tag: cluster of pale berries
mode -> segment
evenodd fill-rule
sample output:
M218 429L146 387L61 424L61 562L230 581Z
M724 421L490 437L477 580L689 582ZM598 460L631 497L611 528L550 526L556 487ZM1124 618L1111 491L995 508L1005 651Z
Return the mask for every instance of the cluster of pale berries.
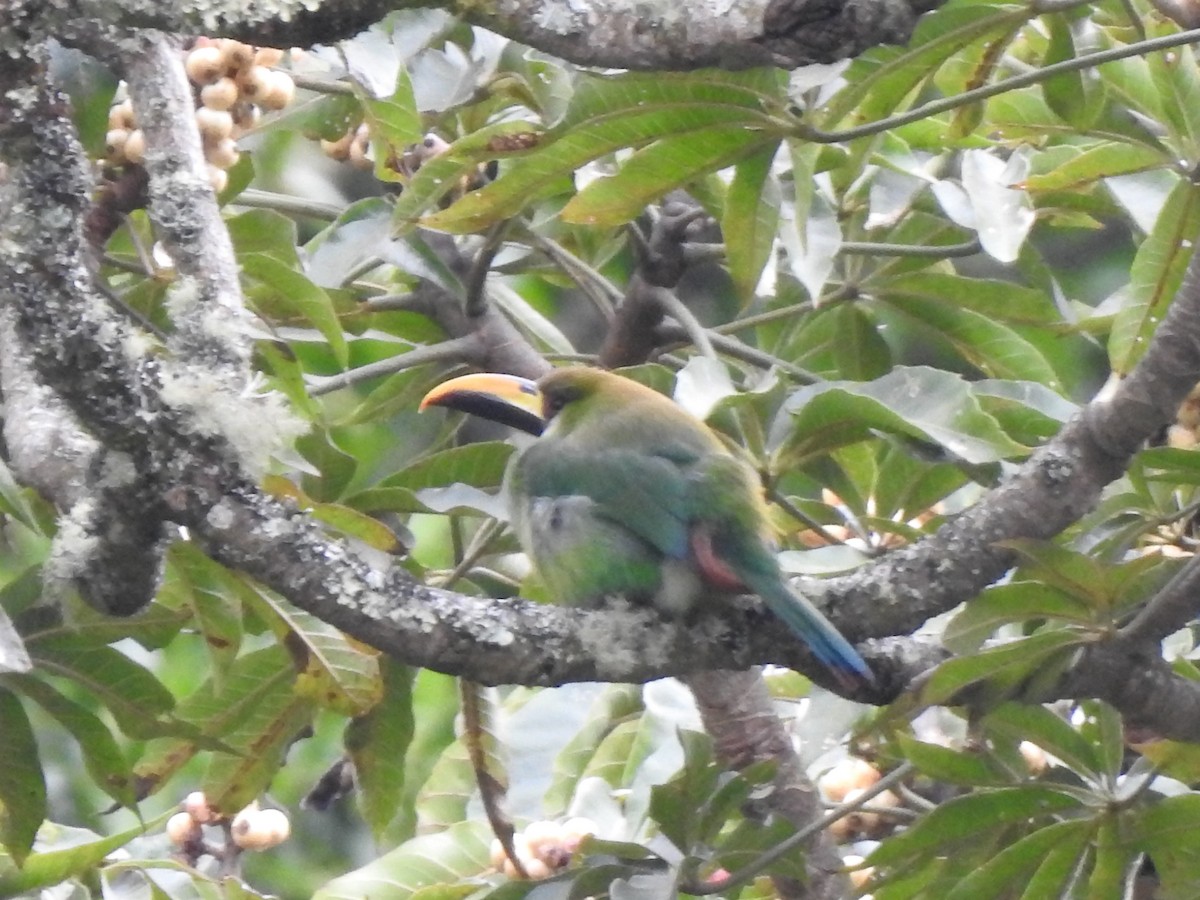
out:
M290 836L290 821L282 810L261 807L255 802L243 809L227 824L229 839L241 850L263 851L279 845ZM173 845L193 859L212 851L204 842L202 825L226 825L226 817L209 805L203 791L194 791L186 797L183 804L184 810L169 817L166 826L166 834Z
M235 40L200 37L185 58L185 67L197 98L196 120L201 135L213 190L220 192L227 185L227 171L239 158L235 140L256 125L263 111L281 110L291 103L295 92L294 80L286 72L271 68L282 60L283 51L275 48L253 47ZM106 144L106 159L111 165L142 164L146 147L144 134L137 124L133 107L127 98L110 108Z
M513 836L513 843L517 858L529 879L536 880L548 878L567 866L572 856L579 846L583 838L596 832L596 825L589 818L575 817L562 822L544 820L532 822ZM522 877L514 862L508 858L499 839L493 839L490 856L492 865L511 879L518 879Z
M881 838L892 828L887 811L901 806L901 797L889 790L884 790L852 812L834 821L829 827L829 833L839 844L862 838ZM875 766L857 757L847 757L829 770L816 782L823 796L829 803L837 805L852 804L881 779L881 773ZM1045 752L1035 744L1027 741L1021 743L1018 749L1031 775L1040 775L1047 769L1049 761ZM872 867L862 867L863 856L847 854L843 856L843 861L850 870L849 877L854 887L860 890L868 885L873 874Z

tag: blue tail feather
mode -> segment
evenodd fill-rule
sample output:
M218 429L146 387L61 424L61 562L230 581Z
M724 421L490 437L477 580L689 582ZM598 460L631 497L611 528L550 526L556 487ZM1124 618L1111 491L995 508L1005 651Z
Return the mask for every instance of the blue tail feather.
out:
M789 590L782 580L777 577L748 585L760 595L770 610L807 644L819 661L824 664L845 688L854 689L876 683L873 672L851 644L824 615L805 599Z

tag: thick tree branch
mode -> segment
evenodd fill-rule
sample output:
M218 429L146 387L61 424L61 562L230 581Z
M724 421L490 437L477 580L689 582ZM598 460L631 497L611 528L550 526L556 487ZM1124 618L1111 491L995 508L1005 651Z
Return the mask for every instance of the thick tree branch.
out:
M685 679L695 696L706 729L714 738L716 756L729 768L740 770L762 760L778 760L770 809L801 829L817 821L824 814L824 806L815 784L809 779L783 722L775 711L760 670L698 672ZM808 880L803 887L788 880L774 879L778 890L786 898L794 896L812 900L833 900L845 896L849 886L836 845L826 831L817 830L803 844Z
M179 0L148 3L143 0L106 0L102 3L10 0L6 16L0 19L0 53L14 54L49 37L73 41L113 40L129 29L146 28L179 34L205 34L235 37L257 44L306 47L350 38L395 10L443 6L467 20L580 65L649 70L687 70L717 66L729 68L776 65L788 68L851 57L874 45L907 41L919 14L940 4L935 0L744 0L736 4L715 0L635 2L631 0L593 0L564 4L559 0L497 0L491 3L396 0L274 0L268 3L225 0L199 5Z
M1012 564L1013 554L999 544L1017 538L1047 539L1059 533L1094 506L1105 486L1124 472L1133 454L1175 415L1176 410L1200 378L1200 255L1193 256L1182 284L1142 361L1108 398L1092 401L1053 439L1034 453L1015 475L928 538L847 576L805 584L805 591L846 616L847 628L854 637L909 633L931 617L951 609L999 578Z
M0 260L8 299L18 309L21 333L43 378L106 445L128 451L138 471L154 472L164 495L130 491L131 505L161 504L172 519L188 525L213 556L252 575L321 617L405 660L481 680L549 684L582 679L635 680L712 668L739 668L769 660L811 670L811 660L795 642L776 640L760 611L741 607L686 628L657 622L646 612L592 612L539 608L521 602L489 604L416 585L403 571L378 572L303 517L257 492L242 475L225 440L160 399L160 371L172 362L142 350L130 329L94 290L81 248L88 187L69 126L48 91L7 93L0 115L0 143L11 167L2 233L12 251ZM830 604L833 620L852 636L906 632L930 615L968 598L1004 571L1011 560L995 543L1011 537L1048 537L1092 506L1104 484L1119 474L1137 446L1167 419L1200 375L1200 299L1194 267L1140 367L1108 401L1093 404L1030 460L1018 475L933 537L848 577L810 586L810 593ZM1120 645L1080 663L1074 684L1108 698L1164 735L1192 735L1171 709L1152 702L1153 691L1189 702L1189 687ZM868 653L881 678L881 696L895 695L910 671Z

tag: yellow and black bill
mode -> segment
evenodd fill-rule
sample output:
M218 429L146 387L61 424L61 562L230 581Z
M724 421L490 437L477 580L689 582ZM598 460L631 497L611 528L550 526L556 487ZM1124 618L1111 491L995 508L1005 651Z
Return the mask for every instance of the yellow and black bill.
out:
M474 373L453 378L430 390L421 401L419 409L423 410L430 406L440 406L479 416L539 436L546 425L542 395L536 381L512 375L497 373Z

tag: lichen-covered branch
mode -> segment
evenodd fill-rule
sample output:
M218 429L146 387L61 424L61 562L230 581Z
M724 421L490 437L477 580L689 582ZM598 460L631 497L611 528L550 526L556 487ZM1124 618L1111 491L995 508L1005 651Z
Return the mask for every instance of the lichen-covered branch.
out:
M29 46L52 36L68 42L116 39L131 28L148 28L183 35L198 33L234 37L257 44L305 47L349 38L398 9L443 7L469 21L580 65L649 70L689 70L718 66L730 68L775 65L787 68L848 58L874 45L907 41L918 15L940 3L936 0L705 0L682 3L671 0L578 0L567 5L559 0L496 0L492 2L415 2L411 0L222 0L201 4L183 0L106 0L102 3L48 2L41 0L10 0L0 23L0 53L15 57Z

